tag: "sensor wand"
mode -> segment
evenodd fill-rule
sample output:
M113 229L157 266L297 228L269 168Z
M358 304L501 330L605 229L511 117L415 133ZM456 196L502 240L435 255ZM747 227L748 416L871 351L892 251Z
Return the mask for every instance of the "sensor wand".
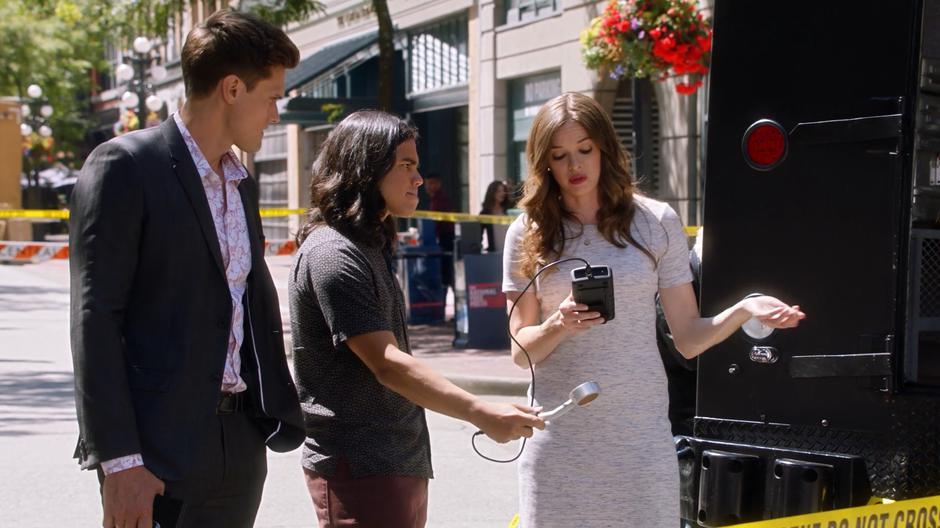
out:
M559 406L549 411L539 414L539 417L546 421L557 418L565 414L577 406L585 406L599 396L600 392L600 387L596 382L590 381L579 385L572 390L569 395L569 399Z

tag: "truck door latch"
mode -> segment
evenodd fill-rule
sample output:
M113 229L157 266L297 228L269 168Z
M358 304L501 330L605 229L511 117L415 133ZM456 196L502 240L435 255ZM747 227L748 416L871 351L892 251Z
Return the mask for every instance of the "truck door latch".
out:
M749 356L749 359L754 362L764 364L771 364L776 363L779 357L778 351L775 347L767 346L752 346Z

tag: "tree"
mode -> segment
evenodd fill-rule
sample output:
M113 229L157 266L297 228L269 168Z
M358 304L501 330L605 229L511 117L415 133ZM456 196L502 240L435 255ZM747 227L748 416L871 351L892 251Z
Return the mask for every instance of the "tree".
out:
M314 0L240 0L238 8L244 10L253 11L263 18L279 26L285 26L292 22L303 21L316 14L325 12L325 8L321 2Z
M87 113L91 68L105 66L101 34L100 11L84 10L87 6L75 1L0 1L0 95L25 97L28 85L37 84L43 89L43 96L55 111L49 119L58 148L67 148L80 142L88 124L82 116Z
M378 74L378 106L380 110L391 111L393 101L395 76L394 65L395 58L394 41L394 30L386 0L372 0L372 6L378 22L378 43L379 51Z
M192 3L186 0L0 0L0 96L26 97L26 87L37 83L44 91L43 97L55 108L49 124L53 129L57 150L72 151L81 144L90 125L90 97L93 71L107 71L110 67L105 58L106 44L128 49L137 35L166 35L174 20L179 20ZM320 0L241 0L237 8L254 12L278 25L304 20L324 9ZM230 4L227 0L215 0L218 7Z
M107 5L111 12L115 30L111 35L118 35L128 43L139 34L151 35L165 35L174 20L180 20L184 12L190 9L192 3L188 0L93 0L93 3ZM313 15L324 12L325 8L320 0L239 0L235 5L237 10L253 12L277 26L285 26L290 23L304 21ZM206 4L219 8L225 7L232 3L228 0L203 0Z

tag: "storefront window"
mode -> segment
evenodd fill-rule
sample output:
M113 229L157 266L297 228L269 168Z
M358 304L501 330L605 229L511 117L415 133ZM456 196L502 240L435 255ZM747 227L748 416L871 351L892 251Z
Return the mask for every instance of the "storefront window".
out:
M467 84L469 76L468 37L466 15L455 18L410 32L408 42L409 94L417 94Z
M559 0L503 0L506 9L505 14L505 24L512 24L535 19L544 16L552 14L558 11Z
M510 142L508 154L509 162L508 172L510 181L517 184L526 178L525 147L532 121L542 104L556 96L561 94L561 84L560 71L523 78L511 80L509 84L510 96L510 117L509 121L510 133Z
M259 204L261 208L286 208L288 204L287 147L287 137L285 125L272 125L265 132L261 148L255 156L255 174L259 183ZM288 217L264 217L262 223L265 236L268 240L280 240L289 238Z
M467 107L461 107L457 109L457 139L458 161L457 168L460 185L461 207L461 211L473 212L469 199L470 194L469 187L469 113Z

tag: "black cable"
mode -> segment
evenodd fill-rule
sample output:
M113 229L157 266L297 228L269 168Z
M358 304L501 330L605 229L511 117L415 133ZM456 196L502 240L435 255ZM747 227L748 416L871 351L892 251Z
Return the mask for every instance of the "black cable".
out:
M518 304L518 302L543 272L560 264L571 261L579 261L585 264L586 270L591 270L590 265L585 259L577 257L572 257L553 261L545 266L537 272L522 291L510 310L508 318L509 322L509 328L507 329L510 338L523 353L526 357L530 372L531 385L529 399L529 407L533 407L535 390L535 378L534 367L530 357L526 350L516 339L512 332L511 327L512 315ZM513 458L502 460L489 457L481 453L475 445L475 441L478 436L486 434L482 431L476 431L471 438L471 445L476 454L486 460L498 463L509 463L513 462L519 458L523 452L527 438L523 437L519 452Z

